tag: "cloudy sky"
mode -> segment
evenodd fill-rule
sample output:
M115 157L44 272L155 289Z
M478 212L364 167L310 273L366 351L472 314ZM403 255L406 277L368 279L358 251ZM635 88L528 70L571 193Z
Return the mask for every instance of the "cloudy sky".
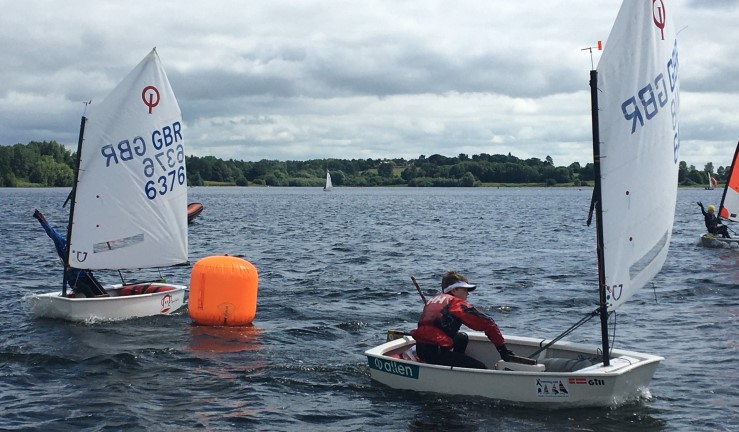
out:
M55 140L75 149L84 100L100 101L155 46L182 108L189 154L249 161L264 159L299 160L322 158L416 158L421 155L510 154L523 158L551 156L556 165L592 162L588 77L592 59L584 48L606 41L621 0L391 0L345 1L328 0L210 1L0 0L0 145ZM739 0L664 0L679 28L681 99L681 160L702 169L708 161L718 167L731 164L739 133Z

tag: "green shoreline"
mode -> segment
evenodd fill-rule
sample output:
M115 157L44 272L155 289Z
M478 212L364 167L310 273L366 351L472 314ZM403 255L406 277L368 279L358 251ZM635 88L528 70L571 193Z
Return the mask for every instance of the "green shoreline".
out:
M588 184L584 185L576 185L572 183L557 184L548 186L544 183L483 183L478 186L473 187L492 188L511 188L534 187L561 188L592 188L593 186ZM245 186L240 186L232 182L224 182L204 181L204 185L195 187L235 187L258 188L274 187L275 188L286 188L290 187L301 188L318 188L321 186L271 186L252 184ZM6 187L0 186L0 188L57 188L68 188L71 186L47 186L42 184L22 182L16 186ZM404 184L399 185L381 186L334 186L334 188L366 188L381 187L404 188L411 187ZM705 186L695 185L678 185L678 188L705 189ZM713 190L722 190L725 186L720 184ZM425 188L438 188L446 186L428 186Z

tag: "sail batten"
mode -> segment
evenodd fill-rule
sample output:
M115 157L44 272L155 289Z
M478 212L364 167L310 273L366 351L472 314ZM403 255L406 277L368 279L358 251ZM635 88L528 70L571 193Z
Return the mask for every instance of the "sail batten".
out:
M181 111L156 51L152 50L102 102L91 109L87 118L80 154L79 167L74 206L75 210L69 234L69 263L72 267L88 269L130 269L176 265L187 261L187 189L185 159L185 145Z
M603 247L603 268L608 311L617 308L653 278L661 269L667 256L674 218L677 190L679 135L679 93L677 43L672 19L663 1L624 1L597 67L600 153L600 190L602 203Z

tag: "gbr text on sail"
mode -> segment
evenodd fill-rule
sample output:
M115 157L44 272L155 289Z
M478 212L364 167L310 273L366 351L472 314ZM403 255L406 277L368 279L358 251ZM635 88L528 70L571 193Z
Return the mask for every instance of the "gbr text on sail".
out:
M671 56L667 62L663 71L621 104L621 109L625 120L631 122L631 134L635 133L638 128L642 128L651 120L657 118L660 113L664 111L669 103L670 114L672 119L673 137L674 162L678 164L679 136L678 124L679 106L679 100L677 96L678 78L678 59L677 40L675 42Z
M151 138L149 142L142 136L136 136L130 139L124 139L115 144L109 144L101 147L101 154L105 159L106 168L114 165L127 163L136 160L140 161L145 179L142 189L147 197L152 200L165 195L176 187L185 185L186 180L185 171L185 158L181 124L178 120L169 125L165 125L146 135Z

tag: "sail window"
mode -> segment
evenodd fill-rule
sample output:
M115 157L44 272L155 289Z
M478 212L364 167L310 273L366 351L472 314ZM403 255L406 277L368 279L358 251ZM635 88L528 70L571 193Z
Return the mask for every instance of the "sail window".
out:
M664 248L667 247L668 231L666 231L663 235L649 251L629 267L629 278L632 280L651 264Z
M144 234L142 233L136 235L127 237L120 239L101 242L93 244L93 253L100 253L114 250L132 246L136 244L144 242Z

